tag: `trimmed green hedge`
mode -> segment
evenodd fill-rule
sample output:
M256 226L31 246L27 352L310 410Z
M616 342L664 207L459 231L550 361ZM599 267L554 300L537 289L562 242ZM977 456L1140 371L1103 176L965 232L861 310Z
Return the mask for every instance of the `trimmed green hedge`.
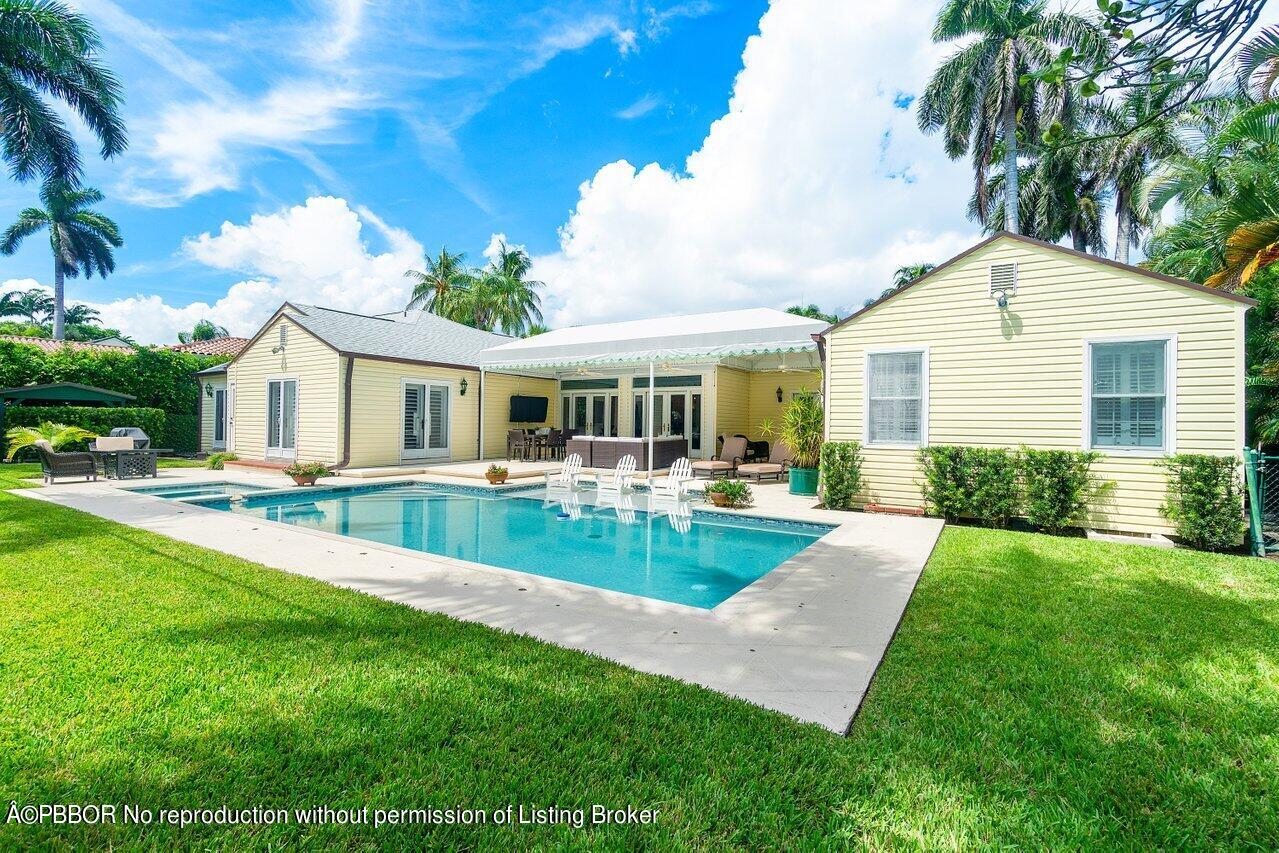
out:
M855 441L845 442L828 441L822 445L820 453L820 478L824 504L828 509L839 510L853 509L855 497L861 490L861 444Z
M227 361L230 357L206 357L156 348L141 348L133 352L97 352L66 348L50 353L29 345L0 340L0 387L63 382L75 382L132 395L136 406L163 410L168 417L158 433L145 428L156 446L170 448L180 453L194 453L198 448L199 423L196 415L201 386L194 373L202 368Z
M152 447L164 447L154 437L166 434L166 413L157 408L147 407L16 406L8 406L5 410L5 430L15 427L36 426L45 421L71 426L77 426L100 435L107 435L112 428L137 426L144 430L152 439ZM60 448L67 451L84 450L86 443L77 443ZM35 455L33 450L29 456L34 459ZM28 455L24 450L19 456ZM5 448L0 447L0 456Z
M1168 473L1167 501L1161 509L1164 516L1176 524L1178 536L1194 548L1212 551L1226 551L1237 549L1242 544L1246 527L1243 511L1243 493L1237 457L1196 454L1178 454L1160 463Z

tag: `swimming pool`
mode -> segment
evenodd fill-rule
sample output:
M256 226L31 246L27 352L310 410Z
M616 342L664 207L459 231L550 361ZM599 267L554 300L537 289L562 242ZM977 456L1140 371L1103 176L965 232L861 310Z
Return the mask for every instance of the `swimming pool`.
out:
M263 491L267 488L262 486L220 481L214 482L175 484L126 489L132 492L176 500L181 499L227 497L238 494Z
M411 484L328 490L301 495L281 494L246 496L243 502L219 501L204 504L217 509L410 549L705 609L713 608L817 541L831 526L740 518L691 510L685 502L680 511L643 512L645 497L623 500L620 506L592 505L593 494L547 500L541 489L496 493L477 488Z

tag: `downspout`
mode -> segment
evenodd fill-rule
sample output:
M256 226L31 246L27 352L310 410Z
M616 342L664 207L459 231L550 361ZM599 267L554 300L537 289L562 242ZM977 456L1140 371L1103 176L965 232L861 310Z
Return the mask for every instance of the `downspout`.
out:
M352 381L355 358L348 356L345 369L343 392L344 396L343 409L343 452L341 460L335 465L330 466L330 471L342 470L349 465L350 459L351 418L352 398Z
M199 374L194 375L197 385L197 455L203 452L203 408L204 384L200 379ZM3 426L3 421L0 417L0 430Z
M478 391L479 397L477 405L478 409L478 413L477 422L478 426L477 445L477 460L484 461L484 450L483 446L484 434L484 409L485 395L484 397L486 370L481 366L479 370L479 387Z

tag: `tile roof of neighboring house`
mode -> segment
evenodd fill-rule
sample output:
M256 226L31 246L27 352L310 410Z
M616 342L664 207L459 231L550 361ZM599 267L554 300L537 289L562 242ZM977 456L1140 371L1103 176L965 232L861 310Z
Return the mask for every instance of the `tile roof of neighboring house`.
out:
M287 314L299 326L344 354L389 359L472 367L480 364L479 354L484 350L510 341L510 337L469 327L424 311L380 316L370 316L293 303Z
M68 346L76 350L85 349L100 352L116 352L131 353L135 351L135 347L124 345L71 341L57 341L46 338L10 335L0 335L0 340L35 346L46 352L54 352L64 346Z
M168 348L175 351L201 355L215 356L220 355L238 355L249 342L248 338L225 336L209 340L180 344L169 345Z

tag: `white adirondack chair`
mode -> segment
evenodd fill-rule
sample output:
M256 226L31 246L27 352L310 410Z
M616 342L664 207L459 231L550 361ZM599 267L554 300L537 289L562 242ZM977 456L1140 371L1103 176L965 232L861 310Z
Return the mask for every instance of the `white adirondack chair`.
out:
M563 489L576 490L581 473L583 461L581 455L577 453L568 455L559 471L553 472L544 472L546 489Z
M633 455L628 454L622 457L619 461L616 468L611 472L611 476L605 475L599 477L597 481L597 493L612 492L620 494L632 488L637 462Z
M666 477L656 478L650 481L650 492L653 497L663 497L680 498L684 496L688 485L693 479L692 465L686 457L681 457L673 463Z

